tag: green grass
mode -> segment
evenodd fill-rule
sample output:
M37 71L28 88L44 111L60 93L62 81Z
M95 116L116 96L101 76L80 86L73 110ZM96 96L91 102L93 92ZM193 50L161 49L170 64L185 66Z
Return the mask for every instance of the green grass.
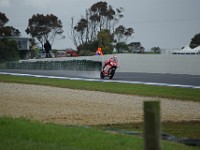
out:
M184 121L182 122L163 122L162 125L162 131L163 133L167 133L173 135L177 138L187 138L200 139L200 121ZM136 131L143 132L143 123L129 123L127 124L113 124L103 125L95 126L102 129L114 129L121 130Z
M62 150L66 149L75 150L119 150L124 150L135 149L140 150L144 149L143 140L140 138L128 135L115 134L109 133L99 129L92 127L67 126L51 124L47 124L36 122L31 121L23 119L15 119L4 117L0 117L0 149L5 150L45 150L43 149L52 150ZM163 150L197 150L199 147L190 147L180 144L170 142L162 141Z
M0 82L11 82L29 84L34 84L51 86L58 87L75 89L86 90L99 91L111 93L115 93L131 95L135 95L153 97L168 98L182 100L193 101L200 102L200 89L184 88L170 87L166 87L146 85L133 84L117 83L108 83L98 82L78 81L71 80L55 79L40 78L32 77L13 76L9 75L0 75Z
M174 135L177 137L184 138L184 137L191 138L196 138L200 139L200 121L192 121L188 122L167 122L162 124L162 128L164 132L173 134Z

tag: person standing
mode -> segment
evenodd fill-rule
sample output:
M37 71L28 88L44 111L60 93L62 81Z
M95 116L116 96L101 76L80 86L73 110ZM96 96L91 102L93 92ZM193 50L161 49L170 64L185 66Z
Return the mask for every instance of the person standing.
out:
M97 52L96 50L96 55L98 55L102 56L103 55L102 50L102 48L98 47Z
M44 47L46 55L45 57L47 58L51 58L50 49L51 51L51 45L47 39L46 42L44 45Z

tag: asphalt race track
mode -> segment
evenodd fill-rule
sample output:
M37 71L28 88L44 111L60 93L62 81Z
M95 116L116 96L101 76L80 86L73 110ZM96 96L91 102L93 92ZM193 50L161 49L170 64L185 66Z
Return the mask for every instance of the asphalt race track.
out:
M167 74L149 73L122 73L118 72L120 73L116 73L116 76L112 79L117 80L135 81L151 82L160 83L176 84L187 85L200 86L200 75L195 75L173 74Z
M149 73L143 73L123 72L116 72L116 73L112 80L106 79L102 80L99 76L99 72L97 71L77 71L57 70L31 70L11 69L0 69L0 74L8 74L17 75L34 76L41 77L58 78L74 80L98 81L105 82L118 82L122 83L143 84L151 85L166 86L170 86L192 88L200 88L200 75L196 75L176 74L169 74ZM17 73L18 74L13 74L13 73Z

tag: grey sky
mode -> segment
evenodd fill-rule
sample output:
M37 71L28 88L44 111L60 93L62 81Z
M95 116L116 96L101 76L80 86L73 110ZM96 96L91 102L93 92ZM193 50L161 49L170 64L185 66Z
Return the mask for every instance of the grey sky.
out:
M190 43L191 39L195 34L200 33L200 0L107 0L105 1L115 9L121 7L125 9L124 13L124 18L121 19L118 25L122 24L126 27L132 27L135 31L135 32L132 38L129 38L129 42L135 41L140 41L145 48L149 49L155 46L159 46L161 48L180 48ZM25 32L28 24L28 19L32 18L32 15L37 13L46 15L47 14L53 14L59 18L63 22L63 26L64 34L67 37L64 39L56 39L54 43L53 48L63 49L64 48L75 48L72 41L71 41L66 33L71 31L69 25L71 22L70 18L73 16L77 22L83 14L85 17L85 9L87 9L93 4L101 0L0 0L0 11L6 14L9 20L7 25L11 25L20 30L23 37L28 37Z

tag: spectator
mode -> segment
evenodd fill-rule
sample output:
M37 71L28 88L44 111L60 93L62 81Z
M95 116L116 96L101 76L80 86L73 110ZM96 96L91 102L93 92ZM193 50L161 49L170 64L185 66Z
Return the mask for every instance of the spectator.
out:
M46 57L47 58L51 58L50 49L51 51L51 46L48 40L47 39L45 45L44 43L44 47L46 54L45 58Z
M96 52L96 55L101 55L99 56L103 55L102 50L103 49L99 47Z

